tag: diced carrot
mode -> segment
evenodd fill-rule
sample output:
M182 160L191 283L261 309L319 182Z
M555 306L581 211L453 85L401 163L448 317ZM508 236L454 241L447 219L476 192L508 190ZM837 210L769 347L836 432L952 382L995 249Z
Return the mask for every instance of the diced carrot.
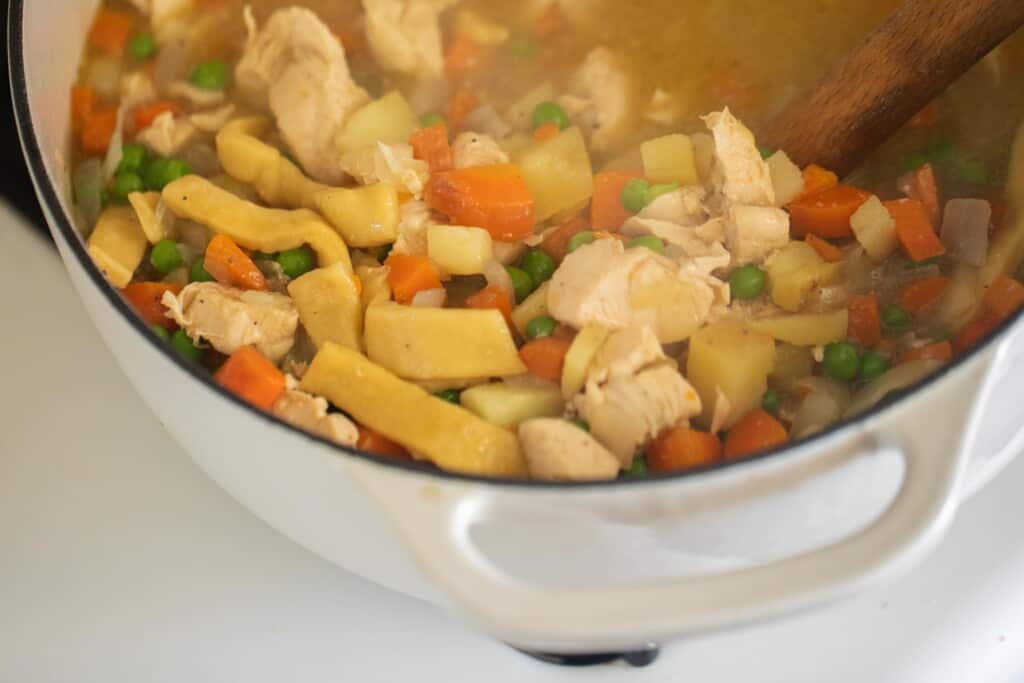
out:
M100 156L106 153L117 127L117 111L110 107L92 111L85 121L81 133L81 141L82 151L88 156Z
M91 117L96 105L96 93L94 89L84 86L73 86L71 93L71 100L73 131L79 134L83 129L87 120Z
M234 351L215 374L215 379L219 385L254 406L264 410L270 410L284 392L286 387L285 375L272 362L251 346L245 346Z
M814 249L821 258L826 261L832 263L838 262L842 260L842 253L840 249L831 243L813 234L807 234L805 237L805 242Z
M937 180L933 167L930 163L926 163L913 172L910 198L919 200L924 205L934 225L940 220L940 211Z
M958 354L962 354L972 348L994 331L1001 321L990 314L985 314L980 317L965 325L956 336L953 342L954 351Z
M549 381L558 382L561 378L565 357L571 345L570 341L553 337L534 339L524 345L519 352L520 358L527 367L530 374Z
M124 12L104 7L100 7L89 33L89 43L91 47L116 57L120 57L123 53L134 26L134 21L131 15Z
M411 459L411 456L405 448L380 434L360 424L357 445L358 449L375 455L406 460Z
M745 457L782 444L788 440L788 435L784 426L774 417L762 409L755 409L746 415L730 429L727 434L724 446L724 455L726 459L733 460Z
M453 163L452 151L449 142L447 127L445 123L440 122L433 125L415 130L409 140L413 150L414 157L427 163L431 173L451 170Z
M451 131L456 132L462 128L462 125L468 115L479 106L479 100L473 92L465 88L461 88L456 91L448 106L446 114L448 123Z
M921 360L927 360L948 361L952 359L953 355L953 347L951 341L942 341L908 350L899 357L899 363L904 363Z
M853 236L849 218L872 196L861 189L846 185L840 185L793 202L788 205L793 232L798 235L814 234L819 237L836 239Z
M507 322L511 324L512 302L512 293L502 288L495 285L490 285L470 296L465 301L465 307L472 309L495 309L500 311Z
M396 302L407 306L419 291L438 289L443 286L437 269L430 259L424 256L410 255L391 253L385 263L389 268L387 278Z
M875 346L881 341L882 335L878 299L873 291L872 293L852 296L848 304L848 337L865 348L871 348Z
M445 73L449 80L455 82L468 78L485 67L493 53L488 48L465 36L457 36L449 45L445 52L444 59Z
M121 292L144 321L151 325L160 325L172 331L177 329L177 324L165 315L167 309L162 302L163 295L166 291L176 295L182 290L180 285L158 282L135 282L126 286Z
M634 215L623 206L621 197L625 185L631 180L642 177L641 172L612 170L597 173L594 178L594 184L591 208L591 221L595 230L618 231L626 220Z
M677 427L659 436L647 450L647 462L649 469L655 472L670 472L708 465L722 459L723 447L718 435L685 427Z
M534 199L518 167L512 164L497 165L464 168L433 174L427 184L425 191L425 200L432 209L446 215L457 224L483 227L494 239L513 243L534 233Z
M907 256L915 261L919 261L943 255L946 251L935 230L929 217L928 212L922 202L914 199L902 199L883 202L886 208L895 222L898 240Z
M581 216L577 216L563 223L551 231L547 232L539 248L544 251L558 263L564 259L569 241L576 234L589 230L590 226L587 220Z
M133 112L133 119L136 131L141 131L149 127L157 117L166 112L171 112L174 116L182 112L181 108L176 103L165 101L157 101L137 106Z
M533 133L533 139L537 142L542 142L557 137L561 130L557 123L551 122L542 125L535 129Z
M218 282L222 285L250 290L266 290L268 286L264 275L249 256L228 236L220 234L213 237L208 244L204 257L204 265L208 273Z
M933 100L911 118L907 125L914 127L924 127L933 125L938 122L939 116L939 109L937 101Z
M1015 279L1002 275L997 278L987 289L984 298L985 309L998 320L1002 320L1010 316L1024 305L1024 284Z
M838 185L838 176L833 172L815 164L811 164L804 168L802 172L804 184L802 192L792 201L798 201L833 188Z
M902 308L915 315L919 315L933 306L942 296L949 282L948 278L941 276L934 276L920 279L910 283L901 288L897 294L896 301Z

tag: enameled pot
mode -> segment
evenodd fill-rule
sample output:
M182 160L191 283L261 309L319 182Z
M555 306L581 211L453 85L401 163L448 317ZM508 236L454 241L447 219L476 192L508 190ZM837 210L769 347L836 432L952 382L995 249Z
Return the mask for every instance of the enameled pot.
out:
M942 537L965 490L991 477L1020 446L1018 413L988 410L987 406L1015 406L1014 388L1024 380L1024 346L1016 320L1004 325L998 335L929 379L914 392L894 396L868 414L789 447L707 471L595 485L563 485L490 481L440 473L343 450L245 406L157 342L93 265L71 221L68 167L69 97L95 0L11 0L9 45L14 101L24 149L55 241L82 302L126 375L159 419L210 476L262 519L314 552L351 571L406 594L449 605L493 635L521 647L546 651L583 652L632 649L683 635L773 617L850 595L905 571Z

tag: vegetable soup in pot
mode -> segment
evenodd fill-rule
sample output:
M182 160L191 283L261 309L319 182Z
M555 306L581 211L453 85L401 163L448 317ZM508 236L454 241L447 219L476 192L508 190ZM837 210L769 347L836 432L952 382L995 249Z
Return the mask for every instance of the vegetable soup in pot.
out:
M497 3L474 0L131 0L107 0L95 16L71 102L76 220L96 265L165 343L256 408L343 446L468 474L562 481L595 481L703 467L773 448L858 414L969 350L1024 303L1018 271L1024 251L1024 140L1013 143L1024 106L1024 35L1014 36L923 110L849 179L815 165L799 169L783 151L757 146L756 132L884 19L896 2L805 2L798 13L780 3L555 0Z

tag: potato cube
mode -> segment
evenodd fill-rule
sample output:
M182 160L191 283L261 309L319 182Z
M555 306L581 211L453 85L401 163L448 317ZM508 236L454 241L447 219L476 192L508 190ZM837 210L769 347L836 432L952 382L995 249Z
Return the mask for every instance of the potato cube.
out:
M482 273L486 264L493 259L492 237L483 228L439 225L429 227L427 231L428 255L442 269L454 275L472 275Z
M526 337L526 326L537 317L549 315L547 297L550 281L546 281L513 310L511 317L513 323L520 335Z
M802 192L804 187L804 181L802 173L799 167L791 161L785 151L779 150L769 158L767 162L776 198L776 206L786 206Z
M793 241L789 243L773 257L767 265L767 272L771 288L771 298L779 306L787 311L796 312L802 308L811 292L816 288L836 281L842 276L842 263L826 263L812 247L804 242Z
M371 146L378 142L389 143L407 143L412 133L420 124L419 119L403 96L396 90L370 103L352 113L336 140L338 151L342 154Z
M869 256L874 260L880 262L889 256L895 249L897 245L897 234L894 220L877 196L873 196L864 203L858 209L850 218L851 227L857 240Z
M593 174L590 157L580 128L570 127L556 137L534 144L521 153L516 160L527 185L534 198L535 220L540 223L559 213L585 204L593 194Z
M560 390L556 385L544 382L545 383L492 383L480 385L464 390L461 395L461 405L479 417L492 424L503 427L515 426L529 419L540 417L557 417L562 415L565 409L565 403Z
M677 182L682 186L695 184L699 182L693 142L686 134L672 134L647 141L640 146L645 176L652 183L670 183Z

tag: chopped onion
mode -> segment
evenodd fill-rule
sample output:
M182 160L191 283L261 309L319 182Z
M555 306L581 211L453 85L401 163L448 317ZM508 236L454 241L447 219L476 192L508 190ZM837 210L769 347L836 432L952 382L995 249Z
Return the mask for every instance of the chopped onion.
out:
M104 180L110 180L115 174L123 156L123 133L126 114L126 108L123 104L118 111L114 132L110 140L107 153L104 162Z
M945 206L940 238L953 259L968 265L977 266L983 265L988 251L989 235L992 213L991 205L987 200L965 198L949 200Z
M492 260L485 265L482 273L490 286L501 288L510 294L515 291L511 278L503 265L496 260Z
M180 220L177 225L180 237L180 241L197 252L205 252L207 246L211 238L211 232L207 227L197 222L189 220Z
M444 288L437 288L439 289L422 290L416 293L411 301L410 305L414 307L435 308L443 308L448 294Z
M794 438L805 436L820 431L839 419L850 404L850 394L847 386L835 380L823 377L808 377L796 382L796 388L805 395L792 420L791 433Z
M942 361L926 360L919 360L906 363L896 366L868 384L857 392L845 412L844 417L856 416L870 409L892 392L907 388L916 383L943 365Z
M86 84L106 98L111 99L117 98L120 93L121 77L122 71L121 64L117 59L106 57L98 57L93 59L88 68L85 79Z
M497 140L504 138L512 132L512 128L491 105L482 105L470 112L466 117L463 124L463 129L475 131L489 136Z

